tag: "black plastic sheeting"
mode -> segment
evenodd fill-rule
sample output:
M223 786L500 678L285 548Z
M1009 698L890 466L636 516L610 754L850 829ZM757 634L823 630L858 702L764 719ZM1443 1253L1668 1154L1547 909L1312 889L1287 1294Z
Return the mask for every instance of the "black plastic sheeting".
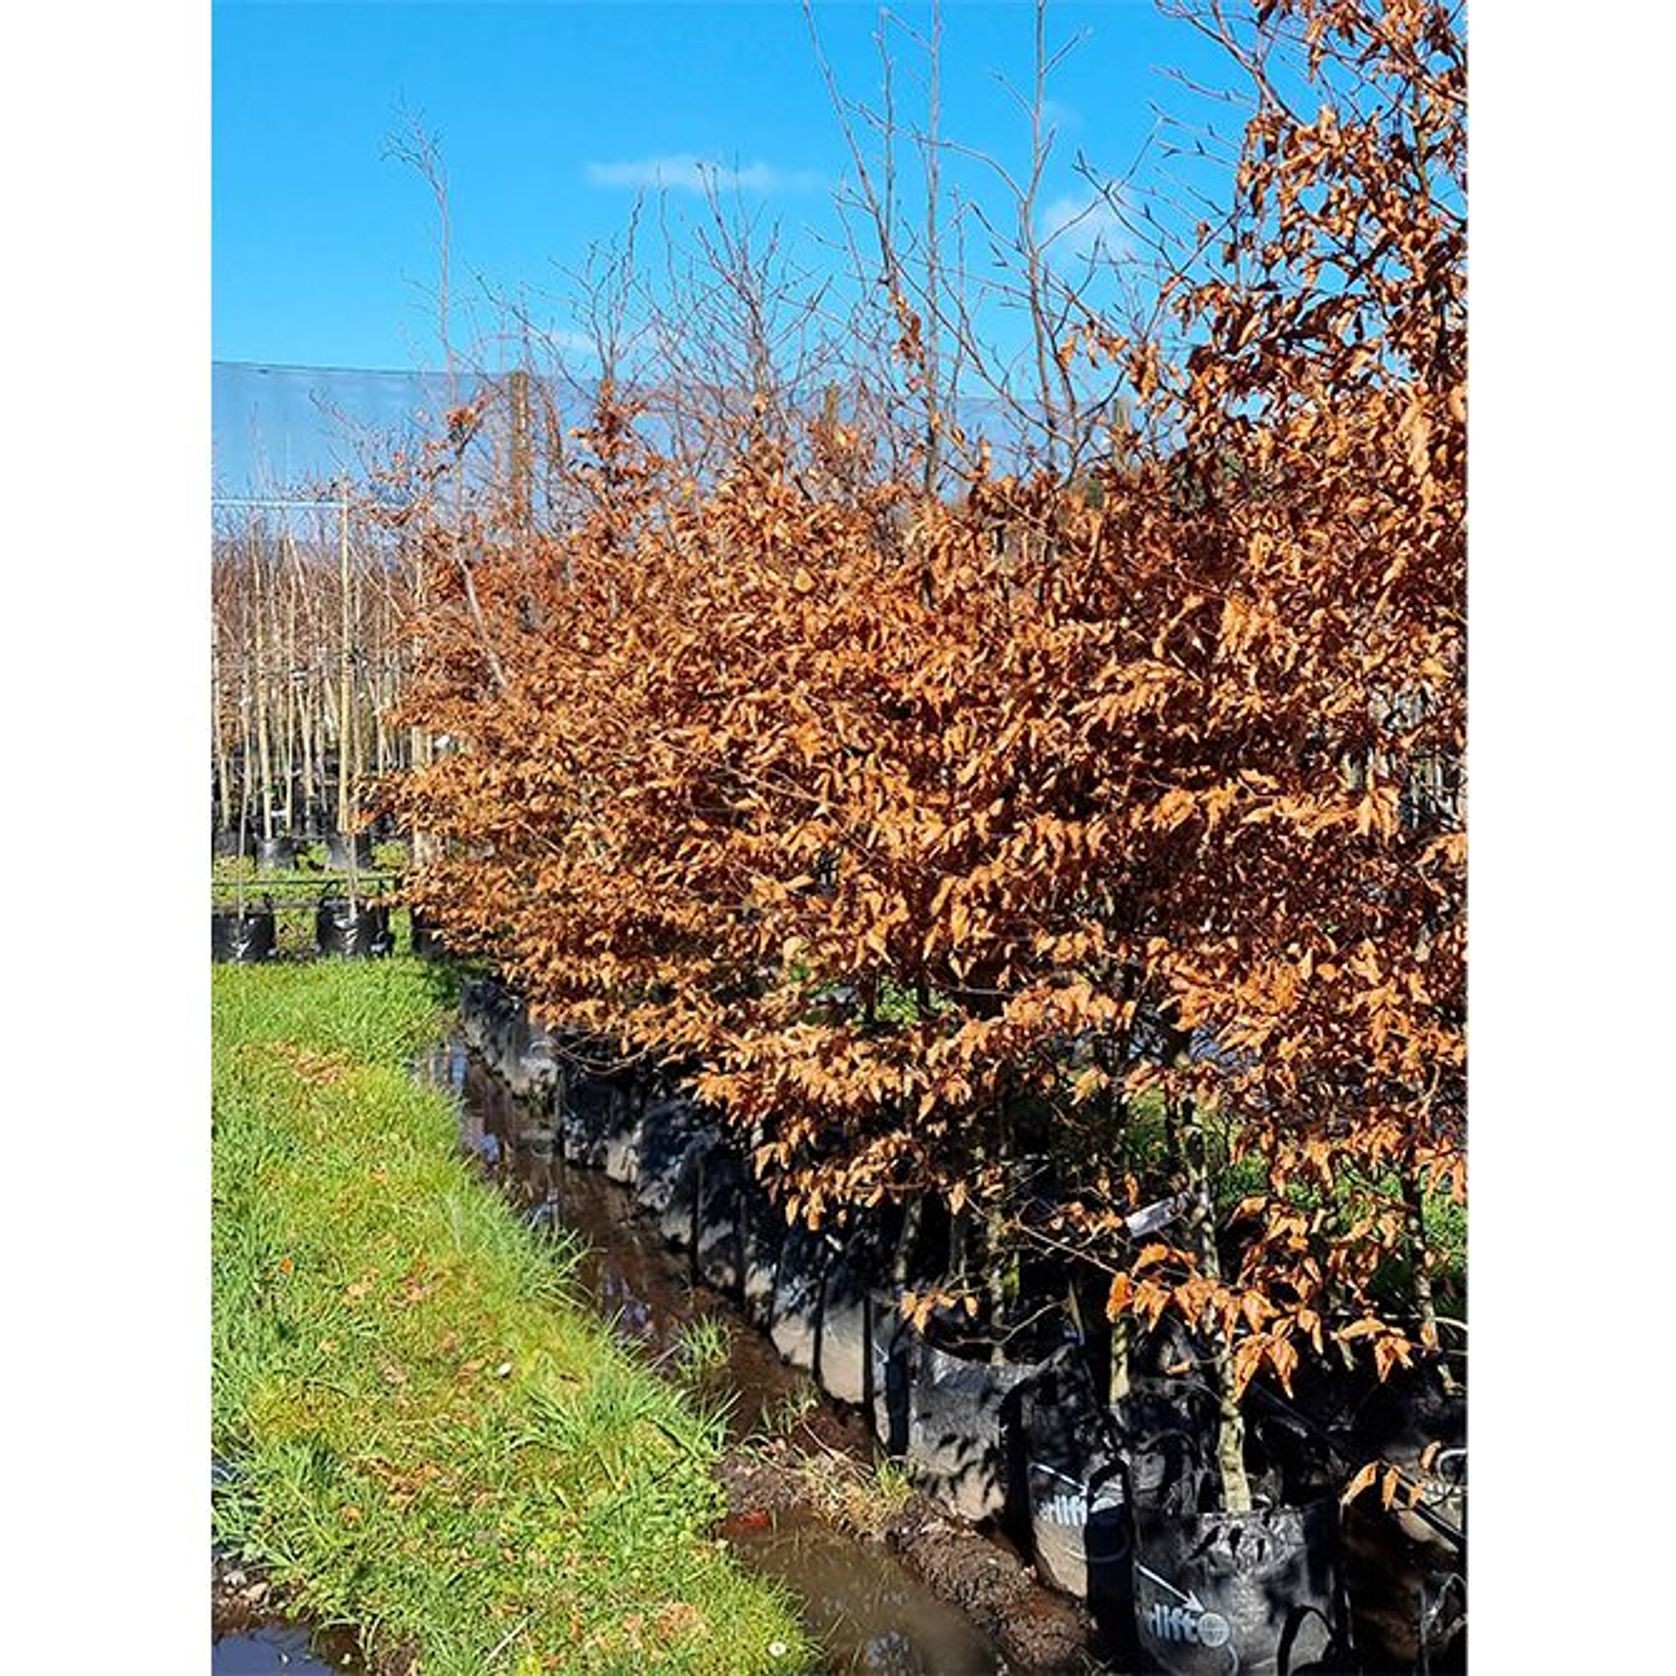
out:
M260 963L274 958L276 947L275 915L270 908L244 910L212 910L212 961L237 964Z
M1327 1498L1305 1507L1258 1508L1246 1513L1166 1511L1137 1500L1135 1507L1135 1620L1142 1648L1163 1669L1181 1676L1228 1676L1228 1672L1270 1672L1283 1676L1350 1667L1337 1503Z
M316 944L321 955L355 958L376 958L389 955L393 946L389 909L384 906L364 903L352 904L346 900L328 898L321 901L316 914Z

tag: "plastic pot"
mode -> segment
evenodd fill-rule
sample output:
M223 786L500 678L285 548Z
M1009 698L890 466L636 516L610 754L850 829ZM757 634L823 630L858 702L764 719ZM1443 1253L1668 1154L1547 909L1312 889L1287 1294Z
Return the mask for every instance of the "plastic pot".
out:
M449 957L441 932L417 909L413 909L410 918L410 938L412 953L419 958L429 960L443 960Z
M326 837L327 869L336 872L350 871L352 861L355 868L365 870L372 867L372 845L366 833L359 833L352 836L334 832Z
M320 902L316 915L316 942L320 955L354 958L376 958L389 955L393 945L388 907L362 903L352 905L347 900L327 898Z
M257 844L257 871L264 874L291 871L296 866L296 845L289 836L281 835L270 839L260 839Z
M275 917L271 908L247 909L242 914L236 909L212 910L212 962L247 964L272 960L276 951Z

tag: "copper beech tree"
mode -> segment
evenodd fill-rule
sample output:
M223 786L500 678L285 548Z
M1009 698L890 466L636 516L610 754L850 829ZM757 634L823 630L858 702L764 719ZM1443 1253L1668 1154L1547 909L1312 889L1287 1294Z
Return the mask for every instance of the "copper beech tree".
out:
M1464 62L1453 15L1441 6L1298 0L1232 19L1218 4L1191 11L1248 79L1252 101L1226 221L1159 294L1160 331L1090 317L1059 346L1133 387L1136 421L1107 460L1071 481L970 471L958 495L934 495L832 401L800 423L745 422L733 464L701 483L660 453L611 389L564 457L565 510L537 525L516 498L430 514L423 666L410 714L453 746L399 788L405 814L442 842L414 893L461 944L490 953L541 1014L677 1069L736 1127L789 1213L812 1223L937 1197L976 1234L992 1310L1005 1308L1005 1266L1019 1250L1069 1251L1109 1271L1112 1315L1152 1323L1173 1311L1197 1334L1222 1403L1220 1462L1227 1505L1246 1506L1239 1398L1259 1373L1289 1388L1300 1359L1367 1353L1380 1373L1441 1352L1428 1218L1445 1198L1464 1203ZM1127 1218L1162 1199L1186 1212L1151 1239L1130 1238Z

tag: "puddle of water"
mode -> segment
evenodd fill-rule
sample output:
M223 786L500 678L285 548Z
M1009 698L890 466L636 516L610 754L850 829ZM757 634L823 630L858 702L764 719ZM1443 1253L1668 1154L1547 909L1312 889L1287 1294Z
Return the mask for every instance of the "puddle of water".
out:
M689 1254L669 1248L638 1211L632 1194L597 1171L570 1168L552 1151L517 1144L529 1117L497 1077L457 1043L439 1047L426 1069L431 1080L454 1090L461 1103L461 1141L535 1221L568 1230L588 1244L577 1279L598 1310L655 1358L676 1347L682 1329L701 1316L715 1317L726 1327L727 1363L705 1382L733 1396L728 1431L735 1442L762 1428L765 1418L810 1401L815 1388L806 1376L786 1363L731 1299L694 1279ZM804 1621L828 1654L828 1669L835 1673L879 1672L883 1676L990 1676L1006 1669L997 1652L964 1614L929 1590L884 1546L853 1537L809 1513L781 1513L771 1518L730 1519L721 1530L745 1565L782 1582L802 1604ZM874 1448L865 1421L822 1399L802 1419L824 1444L871 1462Z
M779 1579L800 1602L803 1618L829 1655L828 1670L845 1673L877 1673L881 1676L991 1676L1004 1669L996 1654L964 1614L921 1585L886 1549L857 1541L810 1515L782 1513L768 1522L728 1520L722 1531L741 1560L754 1571Z
M300 1629L275 1627L258 1629L224 1638L212 1644L211 1676L339 1676L340 1667L322 1662L313 1654L309 1632Z

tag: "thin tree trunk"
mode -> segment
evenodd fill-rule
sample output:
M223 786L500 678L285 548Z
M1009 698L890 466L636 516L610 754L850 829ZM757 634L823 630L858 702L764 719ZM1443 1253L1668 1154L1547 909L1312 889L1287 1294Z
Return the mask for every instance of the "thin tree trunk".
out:
M995 1341L992 1346L991 1361L999 1363L1005 1360L1002 1343L1008 1328L1019 1286L1019 1261L1016 1249L1009 1251L1005 1235L1005 1215L1000 1201L991 1204L984 1219L985 1275L991 1328ZM1009 1168L1013 1148L1006 1096L1004 1092L997 1096L994 1156L1005 1172Z
M308 811L318 800L313 748L314 677L311 669L305 675L300 698L301 778L305 818Z
M218 614L212 609L211 675L212 685L212 725L214 736L217 794L216 826L224 832L235 824L230 806L230 775L225 736L219 646L220 630Z
M240 678L239 724L240 731L238 821L242 853L243 840L249 831L254 811L251 771L254 749L254 737L252 711L251 672L249 659L241 659Z
M264 604L261 561L253 533L251 547L252 569L256 723L262 807L263 840L270 841L274 838L274 814L272 788L272 768L269 727L269 698L264 627Z
M1231 1341L1218 1322L1208 1317L1199 1325L1211 1341L1211 1382L1218 1404L1218 1432L1216 1462L1221 1483L1224 1509L1232 1513L1249 1512L1252 1507L1251 1485L1244 1464L1244 1419L1234 1395ZM1179 1103L1177 1130L1181 1136L1189 1190L1193 1197L1192 1219L1202 1274L1214 1284L1222 1280L1216 1233L1203 1113L1189 1096Z
M914 1251L918 1241L923 1218L922 1201L917 1195L908 1200L905 1206L902 1233L892 1258L891 1281L898 1293L905 1289L911 1276Z
M1420 1339L1423 1347L1437 1356L1441 1381L1446 1392L1453 1394L1459 1389L1452 1371L1442 1352L1430 1270L1430 1250L1425 1228L1423 1189L1411 1164L1402 1170L1401 1188L1405 1212L1405 1234L1412 1271L1412 1291L1420 1326Z

